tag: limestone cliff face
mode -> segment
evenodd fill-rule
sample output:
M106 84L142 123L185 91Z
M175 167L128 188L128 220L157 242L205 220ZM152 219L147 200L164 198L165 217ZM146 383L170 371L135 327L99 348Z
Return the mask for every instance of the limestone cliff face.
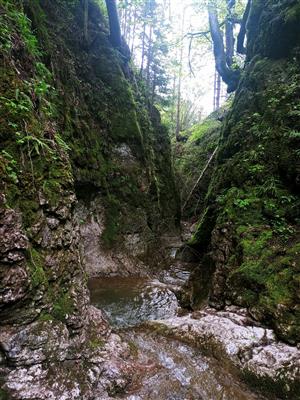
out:
M133 74L121 54L112 49L108 39L108 30L98 7L93 2L89 3L89 42L83 39L83 11L80 1L29 0L24 2L0 1L0 104L0 277L0 380L3 385L0 393L3 398L76 399L104 398L127 384L133 374L129 348L117 336L112 334L100 311L90 308L86 280L86 268L102 257L103 262L90 269L96 275L110 259L112 272L119 273L135 264L132 258L137 257L141 269L149 254L157 243L157 237L167 229L175 230L178 223L178 204L172 172L168 138L154 109L151 114L145 105L146 101L136 85ZM114 251L115 259L110 258Z
M279 337L294 344L300 341L299 254L299 175L300 171L299 136L300 113L299 106L300 69L299 46L300 32L299 28L300 12L298 1L254 1L248 24L248 50L246 67L232 106L224 123L217 166L208 189L207 201L196 233L191 244L199 253L212 255L215 267L212 279L210 303L219 309L230 303L248 308L252 316L274 328Z

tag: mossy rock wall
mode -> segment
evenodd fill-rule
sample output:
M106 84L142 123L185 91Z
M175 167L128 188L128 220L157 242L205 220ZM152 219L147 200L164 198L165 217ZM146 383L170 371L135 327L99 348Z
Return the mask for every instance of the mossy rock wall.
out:
M58 319L75 330L84 325L84 310L88 303L86 276L81 263L79 251L80 231L73 211L78 198L87 203L96 196L100 198L105 210L105 229L99 243L100 248L122 246L123 235L134 229L151 232L151 238L156 237L165 230L176 230L180 211L171 164L169 138L155 110L151 113L146 105L146 99L136 85L133 73L121 54L111 47L107 25L98 7L93 1L89 1L89 41L83 39L83 9L80 1L33 0L15 1L1 1L0 6L0 190L1 239L3 243L0 256L1 294L0 310L2 324L29 322L37 318ZM143 215L143 227L136 221Z
M299 236L300 136L300 60L299 1L254 1L249 22L247 64L232 106L223 125L220 150L218 154L217 166L211 180L206 199L206 203L191 245L201 253L209 253L213 255L215 265L210 302L217 307L222 307L228 302L248 308L253 317L273 327L280 337L292 343L300 342L300 291Z
M229 99L220 109L213 112L206 118L182 133L183 141L173 143L174 161L174 166L178 183L178 187L180 190L182 206L182 218L190 220L194 222L204 206L206 194L214 170L216 157L212 158L210 163L208 163L219 144L222 124L221 122L231 106L231 99ZM200 182L197 181L201 175Z
M58 110L61 123L62 135L69 146L73 172L76 186L86 186L90 192L93 185L97 194L101 193L106 204L108 224L114 225L109 242L120 245L116 227L122 225L122 221L118 221L117 214L131 214L134 220L135 210L140 207L145 208L150 227L156 234L161 230L175 229L178 225L179 213L179 200L176 192L171 164L170 149L168 134L161 124L159 115L155 109L150 112L143 91L138 87L128 59L110 46L107 24L93 0L89 2L89 26L87 42L83 37L83 7L81 1L67 2L60 2L41 0L38 13L35 1L28 1L28 10L38 34L47 37L45 51L55 79L59 102Z

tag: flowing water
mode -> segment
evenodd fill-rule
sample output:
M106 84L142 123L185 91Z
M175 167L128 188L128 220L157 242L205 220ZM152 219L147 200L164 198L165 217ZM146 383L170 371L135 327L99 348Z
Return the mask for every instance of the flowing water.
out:
M151 281L145 278L132 277L128 278L122 278L114 277L112 278L98 278L92 279L89 283L92 304L104 311L111 325L120 328L134 326L146 320L161 319L176 315L178 304L175 294L166 286L157 281Z
M180 270L175 268L161 275L159 280L133 277L127 278L116 277L91 279L89 283L92 303L104 311L110 322L129 343L134 348L139 351L139 363L149 372L141 374L142 379L136 381L122 398L129 400L256 400L263 398L253 393L245 386L228 372L215 360L202 355L199 351L189 346L138 326L142 321L168 318L176 315L179 309L174 291L184 284L189 275L188 271Z

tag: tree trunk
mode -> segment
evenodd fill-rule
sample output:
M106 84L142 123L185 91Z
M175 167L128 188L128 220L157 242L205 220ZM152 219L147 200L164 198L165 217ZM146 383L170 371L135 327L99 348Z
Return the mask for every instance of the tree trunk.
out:
M131 51L132 56L134 52L135 37L136 31L137 14L137 8L135 5L134 11L133 22L132 38Z
M85 42L88 42L88 17L89 19L88 10L89 3L88 5L88 0L84 0L84 5L83 3L84 11L84 38Z
M149 40L148 45L147 60L146 79L148 89L150 90L150 69L152 62L152 52L153 54L152 47L153 45L152 40L153 30L153 26L151 24L150 29Z
M246 54L246 47L245 49L244 44L246 33L246 27L248 19L250 13L251 5L251 0L248 0L248 1L245 12L244 13L240 29L237 40L237 52L240 54Z
M175 134L176 138L176 141L180 141L180 125L181 107L181 78L179 78L178 85L177 102L177 106L176 123L176 130Z
M219 74L216 69L215 73L214 88L214 111L218 110L220 107L221 89L221 79L220 74Z
M183 43L181 43L180 52L179 69L178 84L177 101L177 105L176 126L176 132L175 130L176 141L180 142L181 138L180 133L181 128L180 124L181 116L181 91L182 75L183 55ZM184 10L182 18L181 35L181 39L183 36L185 21L185 8Z
M110 40L114 48L120 49L122 44L121 35L120 25L118 15L117 9L116 2L115 0L105 0L106 2L107 9L108 13L110 30Z
M154 74L152 84L151 102L151 113L152 115L153 111L155 100L156 83L156 71L154 71Z
M226 62L229 67L231 67L233 63L234 49L234 26L232 18L233 16L233 8L235 5L235 1L229 0L227 0L227 16L225 24L226 49Z
M130 22L130 10L128 5L128 1L125 1L125 20L124 33L123 35L126 42L128 41L128 29Z
M172 104L170 117L172 126L172 132L175 127L175 109L176 91L176 75L174 72L173 80L172 97Z
M144 67L145 51L145 46L146 30L146 22L144 22L143 26L142 43L142 49L141 62L140 75L142 75Z
M219 24L217 12L215 7L213 4L209 4L208 9L210 30L213 43L213 47L216 66L216 68L223 80L228 86L228 93L236 90L239 80L240 76L240 72L233 70L227 65L222 33Z

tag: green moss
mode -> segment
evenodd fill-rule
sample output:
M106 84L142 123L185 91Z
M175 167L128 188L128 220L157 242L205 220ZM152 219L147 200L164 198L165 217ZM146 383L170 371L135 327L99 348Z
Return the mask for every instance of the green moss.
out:
M299 3L287 8L284 12L284 18L286 23L293 21L295 21L299 20L300 16L300 5Z
M21 208L22 214L22 220L25 227L29 227L33 225L37 218L37 212L39 209L39 205L38 201L24 198L21 199L19 203Z
M298 191L298 173L299 155L296 150L299 146L298 122L300 113L299 102L300 73L298 59L285 55L279 59L275 48L267 50L261 47L261 42L256 40L255 44L250 43L249 52L259 47L261 51L250 60L230 110L223 125L216 168L212 171L212 175L201 210L198 226L192 242L193 248L201 254L211 252L211 233L216 228L213 246L222 246L224 238L228 247L223 265L225 281L220 301L228 299L233 303L258 310L258 318L275 329L280 338L294 343L300 340L299 331L300 320L297 311L299 304L300 261L299 256L299 228L300 206ZM264 58L259 54L274 50L275 58ZM264 13L264 17L273 11L269 1ZM227 228L229 223L230 229L223 238L222 229ZM252 26L250 21L249 29L257 29L258 25ZM283 2L279 7L285 8Z
M28 251L29 254L28 259L28 263L30 271L31 284L34 289L42 285L47 286L48 286L48 280L46 274L44 270L44 262L42 256L36 249L32 248Z
M61 194L62 190L61 189L61 185L57 179L48 179L50 180L45 180L43 184L43 191L46 197L49 202L50 206L57 206L58 203L61 198Z
M257 258L261 256L262 252L267 252L268 245L272 238L273 234L272 230L265 230L264 231L265 227L259 228L261 227L250 226L252 227L248 227L248 232L243 232L242 236L242 240L240 241L240 245L241 245L244 258L253 257Z
M52 314L54 318L63 322L67 321L66 320L66 315L71 315L74 311L74 305L73 301L70 296L69 293L62 293L59 298L54 301L51 314Z
M129 340L127 343L129 347L131 355L136 358L138 357L139 349L137 345L133 341Z
M0 388L0 400L10 400L10 396L8 392L4 389Z
M49 321L51 321L55 318L52 315L46 312L42 312L39 317L39 320L44 322Z
M120 208L121 204L120 204L119 200L112 196L107 197L107 204L105 210L105 228L102 234L101 238L105 247L110 248L116 243L119 234L120 228L120 213L121 209Z
M185 202L200 175L218 144L221 131L221 123L217 120L218 114L213 114L203 121L193 127L182 135L188 138L187 143L178 143L174 144L174 165L181 192L182 203L185 204L184 213L185 217L191 217L204 210L205 199L209 181L215 165L215 159L211 163L209 168L196 188L187 204Z
M120 112L116 113L112 116L111 124L111 128L112 132L114 138L121 142L125 140L126 142L130 137L132 141L135 139L142 140L141 134L137 120L136 114L135 114L134 110L130 110L132 111L126 112L126 117L124 121L124 112Z
M258 378L256 374L255 374L250 371L244 371L241 375L242 379L249 385L256 389L260 390L263 393L267 393L286 400L298 400L299 396L300 386L298 381L291 382L287 382L286 379L282 379L279 375L275 381L266 377L262 378Z
M274 313L278 303L288 305L293 304L293 293L296 289L292 283L292 279L298 271L293 267L294 259L286 255L282 256L276 256L276 249L280 249L280 244L274 240L274 233L270 227L259 226L255 227L251 226L246 227L242 226L238 231L240 237L237 249L239 256L242 261L238 267L231 267L231 271L228 277L228 286L237 290L239 297L249 306L257 303L263 305L268 304L268 309L272 308ZM242 287L239 292L238 287Z
M100 347L100 349L104 347L105 343L105 341L98 337L94 337L96 338L91 339L88 344L89 347L93 350L99 349Z
M188 139L190 143L191 142L194 142L199 140L202 139L205 134L208 135L214 131L215 129L219 129L221 125L222 124L218 121L213 119L206 119L205 121L200 124L196 125L191 129L191 133Z

